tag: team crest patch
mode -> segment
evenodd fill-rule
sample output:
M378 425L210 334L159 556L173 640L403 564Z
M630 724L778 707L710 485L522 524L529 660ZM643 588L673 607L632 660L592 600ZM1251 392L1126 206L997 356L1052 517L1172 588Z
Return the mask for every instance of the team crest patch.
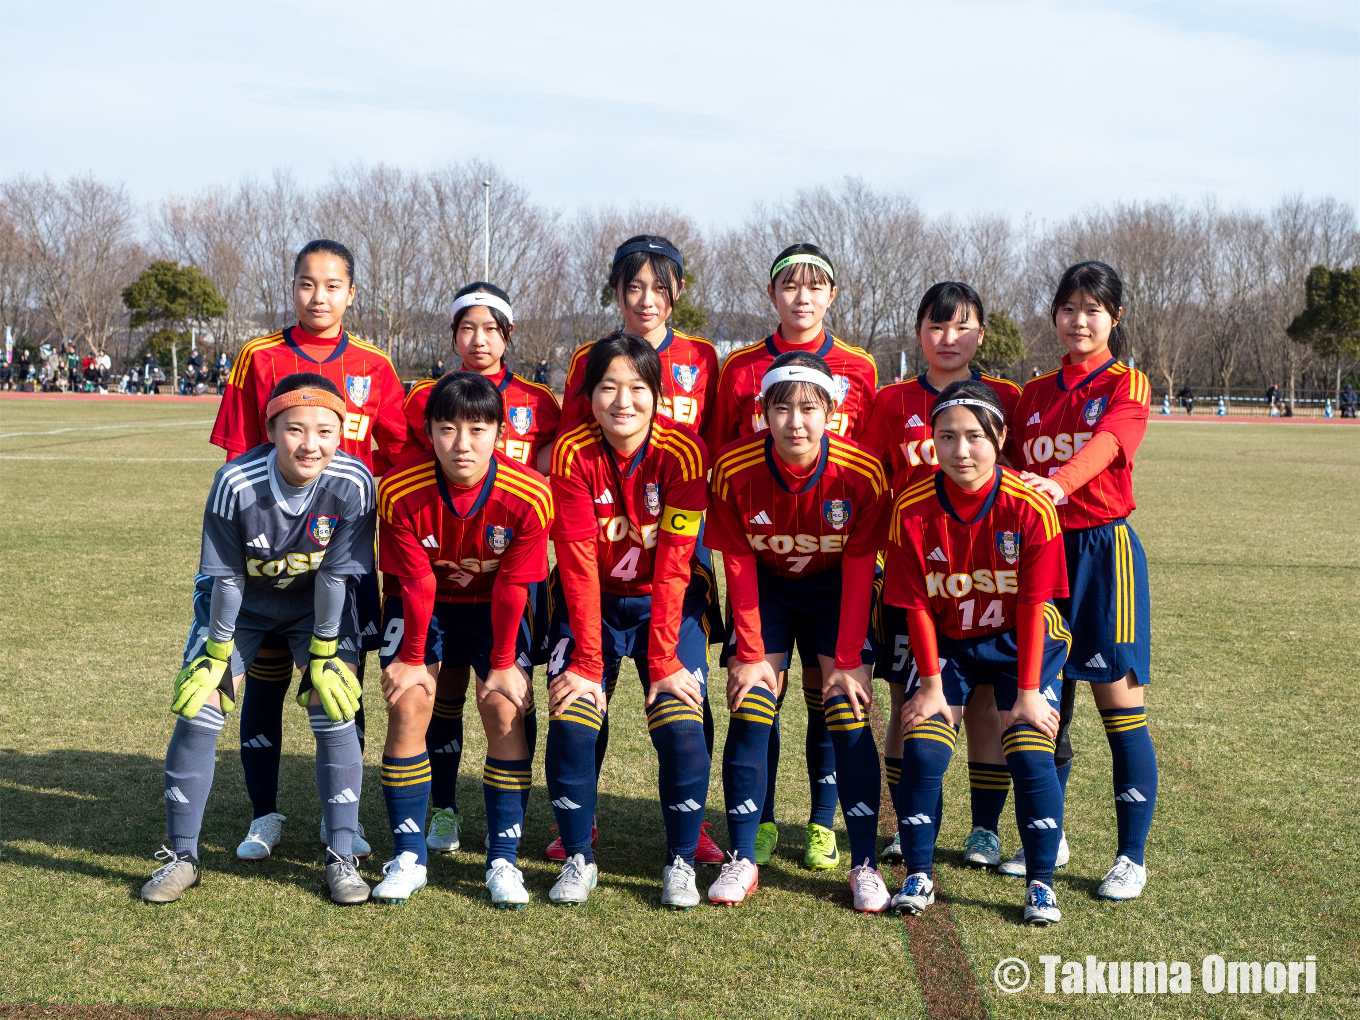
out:
M368 401L371 390L371 376L350 376L346 375L345 379L346 391L352 403L361 407Z
M1106 402L1106 398L1103 396L1086 401L1082 414L1083 419L1087 425L1094 425L1101 417L1105 408Z
M509 419L512 426L521 436L526 435L530 430L532 426L533 415L532 408L527 406L509 408Z
M672 371L675 381L688 393L692 391L698 380L699 371L697 365L687 365L673 364Z
M323 547L327 546L332 536L338 520L338 516L316 515L311 515L309 523L309 534L316 543Z
M833 375L832 378L835 391L834 395L838 404L845 402L850 386L850 381L848 377L841 375Z
M1007 531L997 531L996 536L996 547L1000 555L1010 564L1015 564L1020 557L1021 537L1019 533Z
M823 500L823 511L826 522L834 529L841 530L849 523L852 513L852 502L848 500Z
M659 515L661 508L659 489L658 483L646 483L644 491L644 495L645 505L648 512L653 515Z
M487 525L486 530L486 544L496 555L502 555L507 549L513 537L513 530L500 525Z

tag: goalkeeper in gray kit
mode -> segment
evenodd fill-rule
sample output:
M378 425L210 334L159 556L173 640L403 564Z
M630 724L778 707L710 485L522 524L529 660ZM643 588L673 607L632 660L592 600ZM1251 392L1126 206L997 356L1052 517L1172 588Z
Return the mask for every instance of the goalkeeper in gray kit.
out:
M330 843L326 853L326 878L332 900L341 904L363 903L370 894L351 852L362 780L361 750L354 720L361 688L353 670L359 659L357 615L348 580L374 571L374 482L364 462L339 450L346 406L334 384L319 374L299 373L282 378L272 392L266 410L268 441L222 467L216 474L205 506L200 572L214 578L210 603L202 606L175 685L171 710L177 717L166 756L164 782L168 843L156 856L162 862L141 891L146 902L172 902L200 880L198 837L213 778L217 738L264 637L272 631L285 637L303 677L296 700L307 712L316 741L317 786Z

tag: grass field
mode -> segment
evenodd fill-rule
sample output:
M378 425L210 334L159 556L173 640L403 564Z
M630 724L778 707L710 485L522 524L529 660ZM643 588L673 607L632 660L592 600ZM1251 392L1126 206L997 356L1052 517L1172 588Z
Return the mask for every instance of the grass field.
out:
M601 793L601 888L583 910L552 910L545 900L556 870L537 860L553 819L542 783L542 735L522 861L535 902L524 912L493 912L485 898L480 851L432 861L430 887L404 907L333 908L321 887L311 736L301 710L286 714L281 810L290 817L276 858L249 866L231 854L250 817L229 720L203 836L204 884L175 906L148 908L137 897L163 833L161 762L172 724L168 698L186 628L203 498L220 456L206 441L214 405L0 400L0 946L0 1003L45 1002L457 1017L913 1017L963 1011L970 987L991 1016L1354 1016L1360 1007L1360 905L1354 873L1360 850L1360 762L1354 731L1360 584L1360 529L1353 500L1360 473L1360 431L1338 427L1154 424L1139 456L1137 528L1151 558L1155 678L1148 709L1161 767L1160 798L1147 855L1152 877L1141 901L1114 906L1093 897L1114 850L1108 749L1089 695L1080 694L1067 818L1073 860L1057 881L1064 922L1050 931L1019 926L1019 884L961 868L957 849L968 829L966 773L960 761L950 770L938 872L946 898L931 923L853 914L843 872L813 875L799 866L807 801L800 698L786 701L779 807L781 849L743 909L663 913L657 903L663 843L655 800L655 768L636 684L622 679ZM1190 961L1194 994L1128 997L1043 995L1039 958ZM1210 995L1199 989L1199 960L1211 952L1232 960L1317 960L1317 995ZM377 774L384 725L371 713L362 814L378 851L365 870L371 882L389 847ZM958 938L970 968L930 980L959 983L953 1000L917 983L938 961L915 959L943 931ZM470 715L461 791L467 846L481 848L478 726ZM993 969L1003 957L1021 957L1036 975L1026 992L1003 996L993 985ZM719 768L714 767L708 815L724 844ZM1003 815L1003 849L1017 845L1013 819ZM711 684L721 706L722 672Z

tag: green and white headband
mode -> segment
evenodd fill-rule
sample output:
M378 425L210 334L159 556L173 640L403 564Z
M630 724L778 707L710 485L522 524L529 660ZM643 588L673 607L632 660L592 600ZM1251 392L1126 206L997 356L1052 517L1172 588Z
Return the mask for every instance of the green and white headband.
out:
M771 272L771 281L784 269L791 265L803 263L813 265L822 269L833 282L834 280L834 270L828 261L818 256L805 253L800 253L785 257L776 263Z

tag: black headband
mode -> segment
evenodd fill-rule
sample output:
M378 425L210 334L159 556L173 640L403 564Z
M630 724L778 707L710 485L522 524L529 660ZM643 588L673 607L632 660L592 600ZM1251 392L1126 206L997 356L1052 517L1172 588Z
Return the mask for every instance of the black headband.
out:
M678 250L667 244L658 244L646 241L635 241L620 246L615 252L611 268L616 265L624 258L629 255L640 252L659 255L669 259L678 265L682 280L684 273L684 265L683 258Z

